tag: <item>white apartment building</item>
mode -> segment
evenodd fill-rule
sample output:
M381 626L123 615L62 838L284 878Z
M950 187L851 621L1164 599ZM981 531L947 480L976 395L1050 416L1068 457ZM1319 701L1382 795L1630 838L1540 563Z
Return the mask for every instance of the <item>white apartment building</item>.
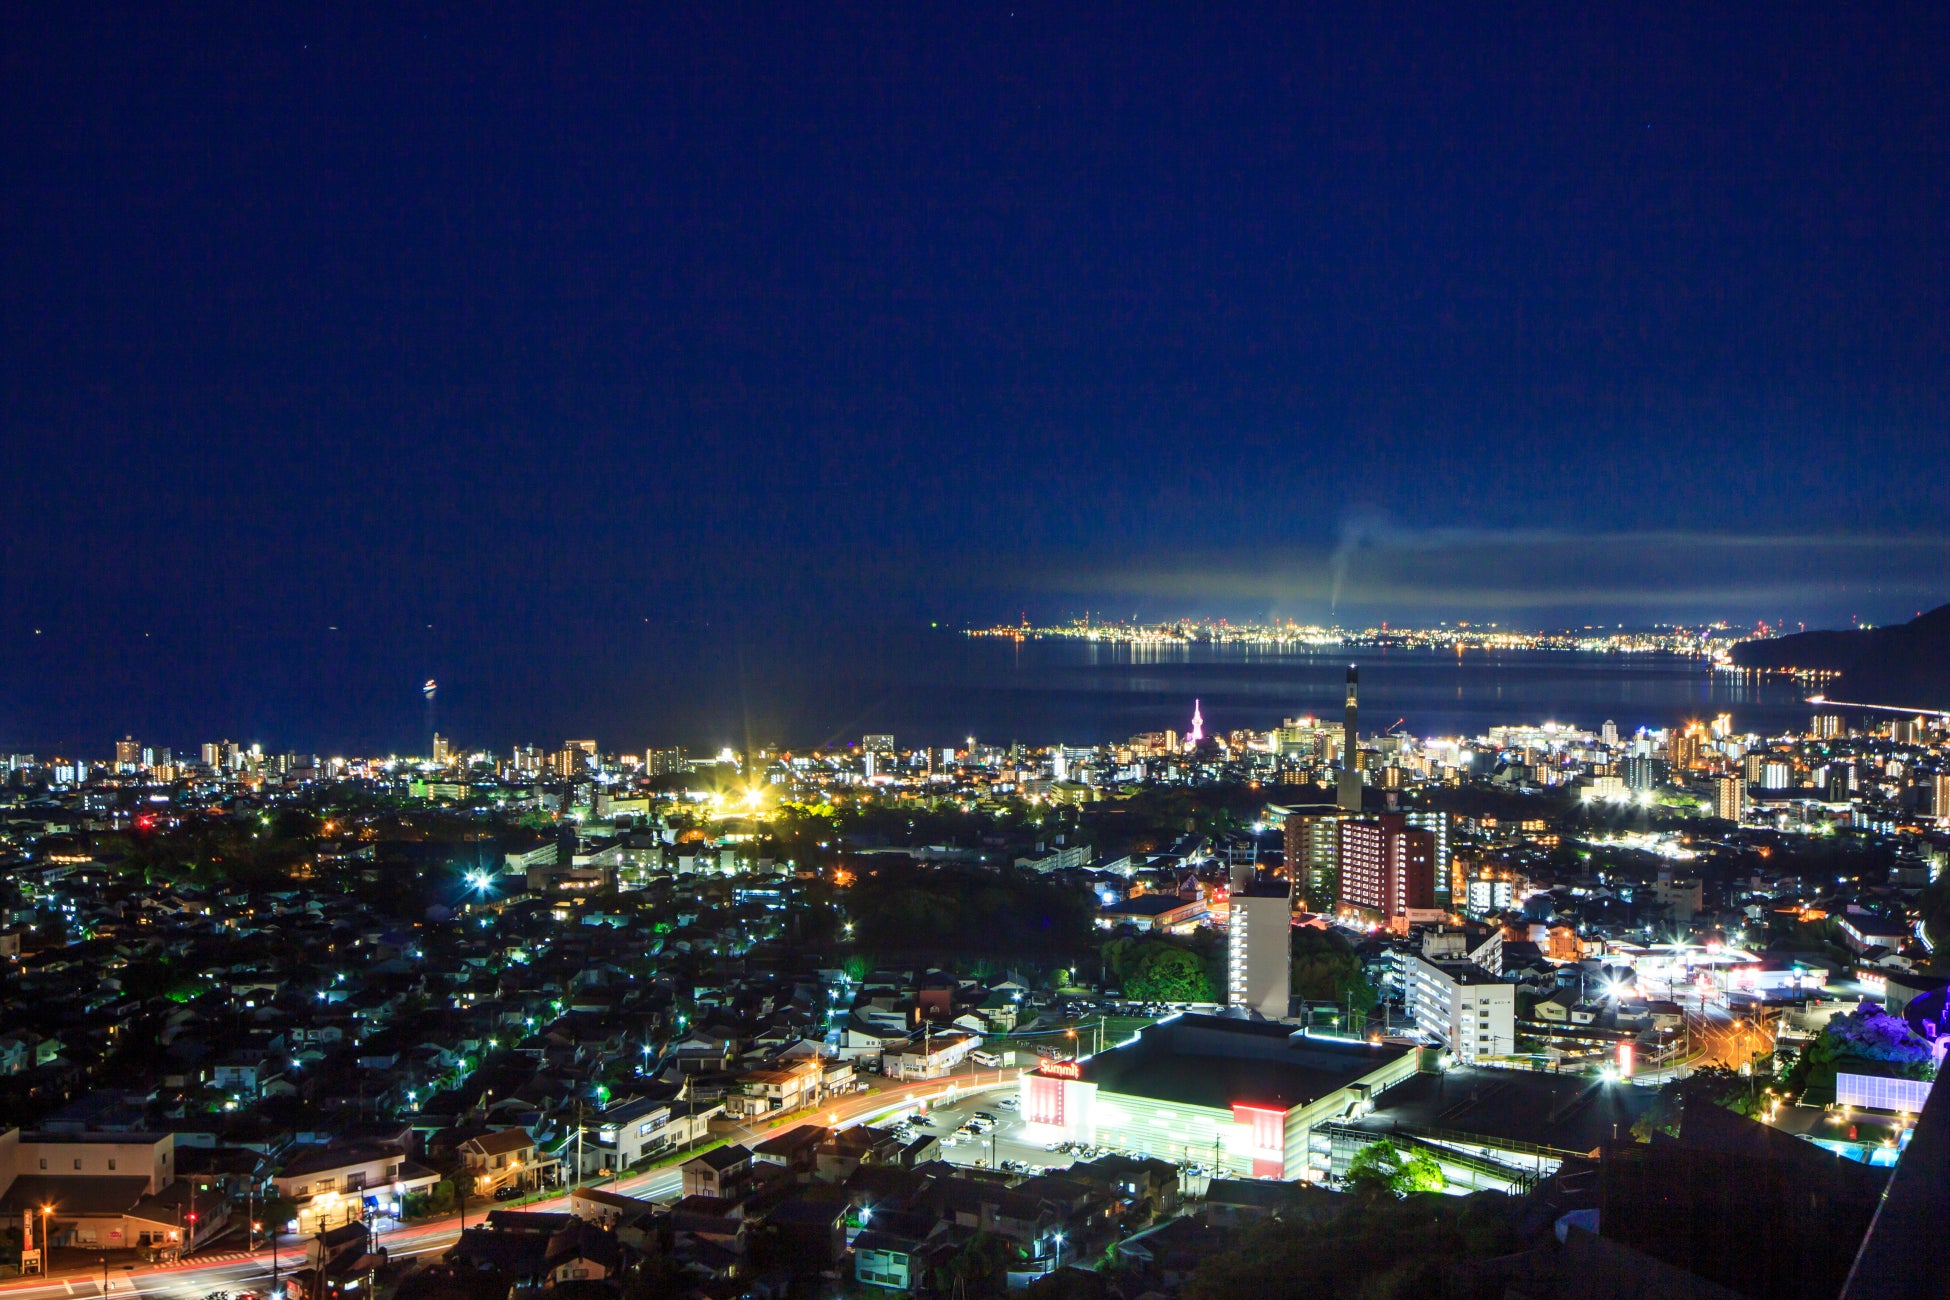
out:
M1716 786L1715 813L1719 818L1738 823L1742 818L1746 795L1746 781L1740 776L1726 775L1718 778Z
M1274 893L1238 892L1229 900L1227 1005L1259 1013L1268 1020L1285 1020L1290 1008L1292 903L1285 890Z
M1460 1064L1470 1064L1483 1057L1507 1054L1515 1051L1515 984L1507 983L1471 961L1437 961L1418 955L1413 962L1413 975L1405 992L1407 1007L1418 1028L1438 1038Z
M1474 879L1467 882L1466 891L1466 907L1469 912L1479 915L1484 915L1517 907L1516 884L1510 880Z

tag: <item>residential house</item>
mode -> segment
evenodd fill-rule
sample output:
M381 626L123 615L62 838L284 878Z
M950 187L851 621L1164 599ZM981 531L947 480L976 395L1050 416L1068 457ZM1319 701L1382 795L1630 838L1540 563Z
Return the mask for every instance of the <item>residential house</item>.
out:
M892 1024L875 1024L857 1017L843 1029L839 1049L841 1059L851 1061L879 1061L885 1052L906 1042L909 1036L904 1018L897 1018Z
M273 1072L262 1052L241 1049L232 1053L212 1068L211 1082L215 1089L232 1094L234 1099L256 1098Z
M815 1187L799 1191L767 1209L749 1237L753 1262L760 1270L783 1269L800 1276L825 1272L839 1262L845 1251L846 1200L835 1188Z
M673 1103L642 1098L613 1102L585 1127L584 1137L598 1153L601 1168L613 1172L627 1169L672 1145L673 1127L671 1123Z
M813 1059L786 1065L749 1071L739 1076L734 1090L726 1099L726 1113L733 1116L755 1117L779 1114L815 1104L821 1099L824 1071L821 1062Z
M471 1195L490 1196L504 1187L530 1191L540 1186L559 1169L559 1159L543 1156L536 1141L522 1128L512 1128L477 1136L461 1143L458 1147Z
M720 1199L726 1198L751 1177L753 1153L741 1144L733 1143L704 1152L685 1163L681 1169L683 1196L702 1196Z
M754 1166L769 1166L803 1182L810 1179L814 1171L817 1151L827 1135L828 1129L812 1124L804 1124L778 1131L752 1149Z
M546 1286L559 1286L566 1283L609 1280L621 1276L624 1262L623 1253L616 1233L598 1224L574 1218L550 1235L544 1260Z
M1318 1202L1314 1207L1328 1213L1339 1203L1335 1194L1302 1182L1284 1182L1267 1179L1213 1178L1199 1207L1199 1215L1209 1223L1222 1227L1243 1227L1275 1215L1288 1219L1305 1210L1310 1202Z
M1578 991L1574 988L1563 988L1538 1001L1532 1008L1532 1018L1542 1022L1556 1024L1589 1025L1596 1021L1598 1009L1581 1001Z
M891 1164L899 1162L902 1143L892 1130L860 1125L849 1128L824 1130L815 1154L814 1172L822 1181L843 1182L862 1164Z

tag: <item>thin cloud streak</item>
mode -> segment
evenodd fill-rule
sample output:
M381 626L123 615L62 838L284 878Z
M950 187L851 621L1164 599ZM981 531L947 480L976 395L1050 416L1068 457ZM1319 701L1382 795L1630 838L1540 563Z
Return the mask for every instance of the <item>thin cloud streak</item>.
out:
M1246 608L1275 617L1331 622L1356 610L1384 615L1447 611L1461 618L1494 618L1500 613L1545 610L1581 611L1602 621L1607 610L1657 617L1746 617L1844 607L1851 602L1950 599L1950 538L1909 536L1726 534L1674 530L1603 534L1544 529L1384 528L1369 520L1331 548L1295 549L1242 561L1238 554L1179 555L1119 564L1081 564L1043 570L1031 579L1038 592L1088 599L1172 603L1187 614L1214 614Z

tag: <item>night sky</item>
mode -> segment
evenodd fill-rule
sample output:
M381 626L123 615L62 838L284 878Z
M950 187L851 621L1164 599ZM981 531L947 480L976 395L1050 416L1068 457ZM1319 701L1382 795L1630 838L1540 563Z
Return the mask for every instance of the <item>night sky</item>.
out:
M1384 619L1889 621L1950 598L1950 94L1950 10L1941 5L1599 9L1586 6L802 6L632 8L130 7L11 5L0 18L0 493L7 533L0 598L0 743L30 743L68 716L182 721L242 671L273 679L330 654L359 680L416 680L461 644L574 668L645 634L708 648L723 631L1136 615Z

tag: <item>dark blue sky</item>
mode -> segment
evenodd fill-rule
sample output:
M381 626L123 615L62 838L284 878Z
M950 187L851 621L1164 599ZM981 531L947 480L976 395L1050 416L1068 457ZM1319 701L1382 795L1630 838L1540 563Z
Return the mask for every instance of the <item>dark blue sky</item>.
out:
M200 700L221 696L220 642L274 673L337 625L360 672L415 674L421 634L568 662L621 627L796 626L835 616L891 623L1101 613L1421 619L1894 618L1950 597L1950 316L1950 11L1925 6L1670 6L1627 13L1577 6L891 7L518 8L10 7L0 25L0 421L6 432L0 722L122 692Z

